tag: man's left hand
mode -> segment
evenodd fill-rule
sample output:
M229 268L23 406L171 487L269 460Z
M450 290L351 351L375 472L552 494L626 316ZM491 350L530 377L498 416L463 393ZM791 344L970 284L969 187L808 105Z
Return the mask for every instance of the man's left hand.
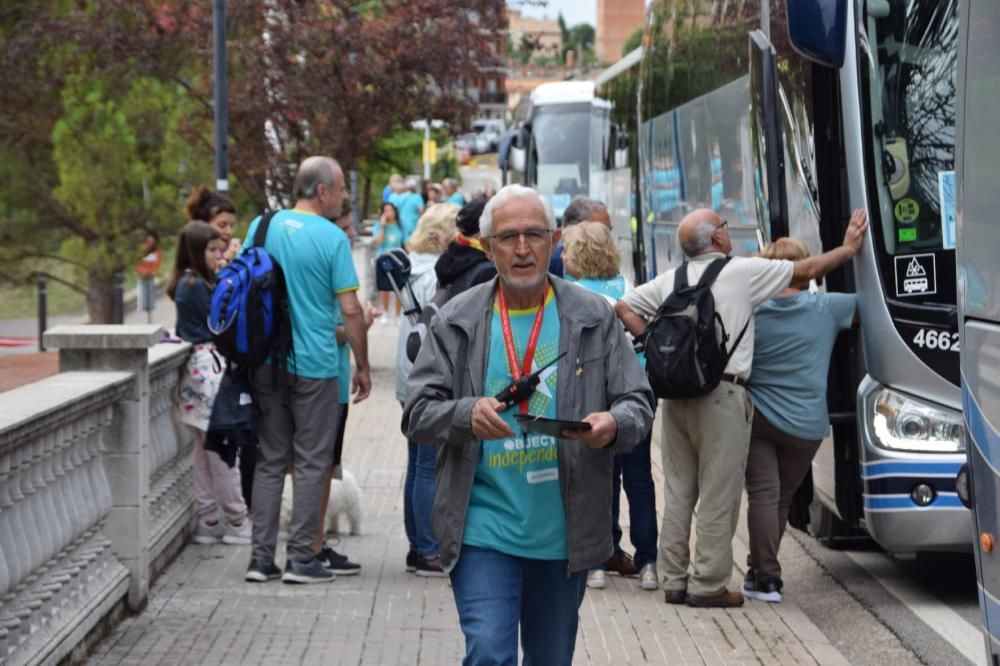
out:
M618 430L617 421L610 412L596 412L588 415L582 420L591 424L592 428L588 430L563 430L563 437L575 439L592 448L603 448L615 440Z
M352 394L353 396L352 403L358 403L364 400L369 396L371 389L370 371L366 368L357 370L352 377Z

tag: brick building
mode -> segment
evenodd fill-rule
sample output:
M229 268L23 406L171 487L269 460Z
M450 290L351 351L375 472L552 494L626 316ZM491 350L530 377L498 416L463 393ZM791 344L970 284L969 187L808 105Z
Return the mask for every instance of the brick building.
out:
M619 60L623 55L622 51L626 39L637 29L644 25L645 4L644 0L597 0L597 14L595 32L595 55L599 61L610 64Z

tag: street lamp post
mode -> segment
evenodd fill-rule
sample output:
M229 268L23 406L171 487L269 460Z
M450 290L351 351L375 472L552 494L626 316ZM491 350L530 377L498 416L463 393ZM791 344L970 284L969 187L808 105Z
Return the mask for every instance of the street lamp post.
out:
M228 192L227 133L227 91L226 42L226 13L225 0L213 0L213 55L214 91L215 159L216 189L222 193Z

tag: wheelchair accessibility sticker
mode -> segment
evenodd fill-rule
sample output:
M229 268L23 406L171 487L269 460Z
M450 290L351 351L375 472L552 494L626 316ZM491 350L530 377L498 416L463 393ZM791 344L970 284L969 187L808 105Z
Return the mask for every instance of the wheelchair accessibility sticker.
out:
M927 254L903 255L895 257L895 273L896 293L897 297L903 297L936 294L936 269L935 256L932 252Z

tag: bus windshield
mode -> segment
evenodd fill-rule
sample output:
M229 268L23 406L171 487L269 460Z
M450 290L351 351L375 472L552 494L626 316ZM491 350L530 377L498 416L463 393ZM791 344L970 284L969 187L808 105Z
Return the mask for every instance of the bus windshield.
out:
M529 171L529 182L534 182L538 191L551 199L556 215L560 215L573 196L589 194L591 104L561 104L536 107L532 120L530 157L528 161Z
M867 4L867 43L861 38L867 61L861 65L871 102L870 124L875 152L874 163L876 192L871 207L878 210L885 247L891 255L954 247L954 172L957 53L957 0L870 0Z

